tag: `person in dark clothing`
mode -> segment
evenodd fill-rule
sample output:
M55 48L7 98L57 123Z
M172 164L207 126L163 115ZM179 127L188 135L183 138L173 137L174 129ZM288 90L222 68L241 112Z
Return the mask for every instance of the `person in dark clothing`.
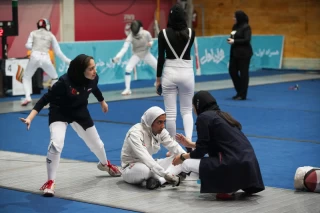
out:
M192 137L193 129L192 98L194 94L194 89L195 83L193 65L190 54L190 51L195 39L195 31L187 27L185 12L180 4L176 4L170 9L167 28L159 32L158 39L158 55L157 74L156 85L157 91L160 86L162 86L165 108L167 118L166 127L171 137L175 137L176 133L177 100L177 95L179 96L180 108L180 112L183 120L184 130L186 135L190 140Z
M250 61L253 54L251 43L250 44L251 38L251 28L249 24L249 20L247 15L242 11L236 11L234 19L235 23L232 28L231 37L226 41L231 45L229 67L229 73L234 85L237 94L231 98L237 100L246 100L247 96L247 92L249 83L249 71Z
M87 107L88 103L88 98L91 91L101 104L102 111L106 113L108 110L108 106L101 92L98 87L98 82L99 78L96 72L96 67L93 57L81 54L71 61L70 65L66 74L62 75L56 83L52 87L37 103L27 118L20 118L21 121L27 125L27 129L29 130L31 123L34 118L41 110L45 106L49 103L49 118L50 140L47 155L47 166L48 180L41 188L44 195L50 197L54 195L54 188L57 170L59 165L60 157L64 144L65 135L68 124L73 128L99 160L98 169L106 171L112 176L120 176L121 174L118 168L110 163L107 159L104 144L101 140L91 117Z
M181 134L177 134L176 138L182 145L195 149L190 153L182 154L173 160L173 165L178 165L182 163L182 171L186 173L194 172L199 175L201 183L201 193L217 193L217 198L225 199L232 198L234 193L240 189L250 194L259 192L265 189L261 174L259 165L253 148L249 141L241 130L241 124L237 121L228 113L221 111L214 97L208 91L199 91L193 98L193 105L195 114L197 115L196 126L198 138L196 144ZM204 156L208 153L208 157Z

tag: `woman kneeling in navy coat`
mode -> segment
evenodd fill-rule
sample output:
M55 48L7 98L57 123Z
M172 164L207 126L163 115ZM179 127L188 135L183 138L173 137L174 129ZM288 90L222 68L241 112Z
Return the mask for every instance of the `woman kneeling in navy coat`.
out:
M241 130L242 125L226 112L221 111L214 97L208 91L201 91L193 96L193 105L195 113L197 116L196 125L198 138L196 143L191 141L181 134L177 134L176 138L180 143L186 147L193 148L193 152L181 154L172 161L174 165L182 164L182 171L186 173L194 172L198 174L201 181L201 193L217 193L217 199L227 199L232 198L234 193L240 189L249 194L260 192L265 189L260 170L259 164L252 146L247 138ZM204 156L208 153L208 157Z

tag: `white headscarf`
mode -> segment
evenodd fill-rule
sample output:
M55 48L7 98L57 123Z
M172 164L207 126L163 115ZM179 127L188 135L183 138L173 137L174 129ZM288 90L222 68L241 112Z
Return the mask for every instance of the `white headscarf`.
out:
M154 106L145 111L145 112L141 118L141 123L144 124L152 133L152 129L151 127L154 121L161 115L165 114L164 110L159 107L155 106Z

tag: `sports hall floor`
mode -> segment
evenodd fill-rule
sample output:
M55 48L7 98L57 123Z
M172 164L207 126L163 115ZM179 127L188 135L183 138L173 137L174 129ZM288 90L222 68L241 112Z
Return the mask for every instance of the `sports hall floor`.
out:
M253 196L246 197L239 191L234 201L217 201L213 194L200 194L196 178L189 178L178 187L166 187L151 191L142 187L129 185L123 182L122 178L110 177L96 168L97 159L71 128L68 129L64 148L56 182L56 193L54 198L43 198L39 189L46 180L46 171L45 156L49 141L48 118L48 109L43 109L33 122L30 130L26 131L26 126L19 121L19 117L26 117L32 107L20 107L20 97L8 97L0 99L0 213L28 212L32 213L53 212L113 212L117 213L124 212L226 212L265 213L263 212L320 213L320 194L306 192L296 192L293 187L293 180L296 169L301 166L320 166L320 72L277 70L262 70L251 73L248 97L247 101L235 101L230 99L235 93L228 75L196 76L196 91L209 90L217 100L222 110L230 113L241 122L244 132L252 143L259 161L266 190ZM106 149L108 159L120 166L120 153L126 131L134 124L138 122L144 111L154 105L164 107L163 98L156 95L152 80L132 82L133 95L124 97L120 95L124 84L104 85L100 87L109 105L109 113L103 114L94 97L90 97L89 109ZM178 132L183 132L181 116L178 115L177 122ZM163 147L155 157L164 157L166 151ZM299 90L289 90L295 84L299 84ZM41 95L33 95L34 103ZM196 131L193 138L196 140Z

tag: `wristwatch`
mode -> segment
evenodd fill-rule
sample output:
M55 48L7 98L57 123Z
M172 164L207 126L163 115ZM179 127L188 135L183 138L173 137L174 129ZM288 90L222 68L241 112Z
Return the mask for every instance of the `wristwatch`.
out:
M180 156L180 158L182 161L186 160L183 156L184 153L183 152Z

